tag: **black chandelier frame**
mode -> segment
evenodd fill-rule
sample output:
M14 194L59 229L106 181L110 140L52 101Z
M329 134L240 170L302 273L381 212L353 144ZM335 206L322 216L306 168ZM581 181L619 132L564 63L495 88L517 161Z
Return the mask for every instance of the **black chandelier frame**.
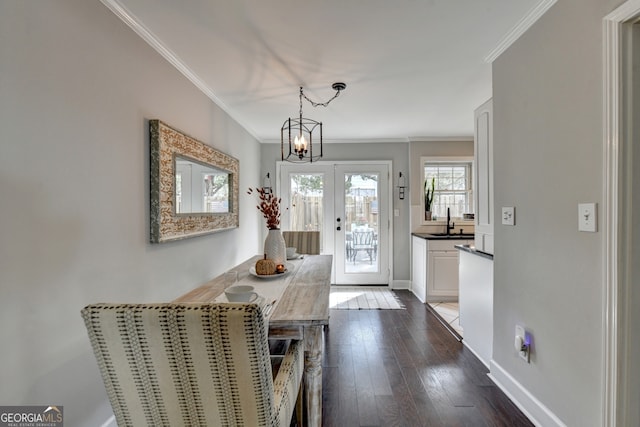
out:
M303 87L300 85L299 100L299 116L296 118L288 118L284 123L281 129L281 160L294 163L301 163L318 161L323 155L323 126L321 122L308 118L303 117L302 98L306 99L314 107L321 106L325 107L332 101L340 95L341 91L346 88L346 84L339 82L332 84L332 87L337 92L332 98L323 103L317 103L308 98L303 91ZM319 151L314 152L314 143L317 148L317 137L314 142L314 132L316 134L316 130L319 134ZM302 144L301 141L306 141L306 144ZM297 138L298 144L295 143Z

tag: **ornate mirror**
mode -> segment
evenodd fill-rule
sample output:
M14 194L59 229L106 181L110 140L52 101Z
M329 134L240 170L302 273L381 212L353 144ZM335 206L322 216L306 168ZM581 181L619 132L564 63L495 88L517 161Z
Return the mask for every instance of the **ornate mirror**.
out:
M150 141L151 237L151 243L159 243L197 236L238 227L238 183L239 161L234 158L198 141L158 120L150 120Z

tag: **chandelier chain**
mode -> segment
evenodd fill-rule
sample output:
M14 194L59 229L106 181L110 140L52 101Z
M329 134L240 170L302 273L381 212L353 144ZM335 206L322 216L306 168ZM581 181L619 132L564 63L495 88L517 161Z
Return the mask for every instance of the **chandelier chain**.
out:
M321 106L326 107L332 101L339 96L340 92L346 88L346 84L342 82L336 82L331 86L337 92L332 98L323 103L318 103L313 101L303 93L303 86L300 86L299 97L299 118L288 118L284 123L281 129L281 160L292 162L313 162L323 157L323 126L321 122L308 118L303 118L303 96L314 107Z
M301 85L300 89L300 93L301 97L303 97L314 107L322 106L323 107L327 107L329 103L335 99L340 95L341 91L342 90L337 90L336 94L331 98L327 101L323 103L315 102L305 95L303 91L303 87ZM302 99L300 99L300 103L302 106Z

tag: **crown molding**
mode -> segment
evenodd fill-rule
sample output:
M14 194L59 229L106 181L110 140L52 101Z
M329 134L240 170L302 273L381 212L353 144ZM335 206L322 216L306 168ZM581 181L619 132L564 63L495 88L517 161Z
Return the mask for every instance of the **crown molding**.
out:
M458 142L462 141L464 142L473 141L474 139L473 135L457 135L459 136L453 135L455 136L439 136L417 137L409 137L409 142Z
M443 136L421 137L393 138L364 138L342 139L323 139L323 144L371 143L375 144L380 143L402 143L425 142L469 142L474 140L473 136L469 135L465 135L463 136ZM260 140L261 143L268 144L281 144L281 139L271 139L266 139Z
M323 144L336 144L359 143L408 143L410 139L404 138L368 138L340 139L331 139L323 138ZM259 142L266 144L281 144L281 139L264 139Z
M206 85L202 79L181 60L176 54L163 44L159 38L147 28L143 24L136 16L116 0L100 0L103 4L153 48L191 82L212 101L238 123L252 136L256 139L260 140L253 129L246 123L239 119L240 116L231 109L221 100L217 97L210 87Z
M609 14L604 18L605 26L608 23L615 25L619 24L623 22L637 22L640 16L640 1L636 0L628 0L616 9Z
M496 47L485 57L484 61L487 63L491 63L501 55L505 51L523 34L545 13L555 4L557 0L542 0L523 17L515 25L500 41Z

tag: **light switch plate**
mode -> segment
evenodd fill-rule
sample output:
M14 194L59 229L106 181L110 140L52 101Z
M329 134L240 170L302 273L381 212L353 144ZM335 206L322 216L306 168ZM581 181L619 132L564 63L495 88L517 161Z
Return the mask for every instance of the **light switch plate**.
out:
M513 207L502 207L502 225L506 225L513 226L515 225L515 208Z
M578 205L579 227L579 231L592 232L597 232L597 203L581 203Z

